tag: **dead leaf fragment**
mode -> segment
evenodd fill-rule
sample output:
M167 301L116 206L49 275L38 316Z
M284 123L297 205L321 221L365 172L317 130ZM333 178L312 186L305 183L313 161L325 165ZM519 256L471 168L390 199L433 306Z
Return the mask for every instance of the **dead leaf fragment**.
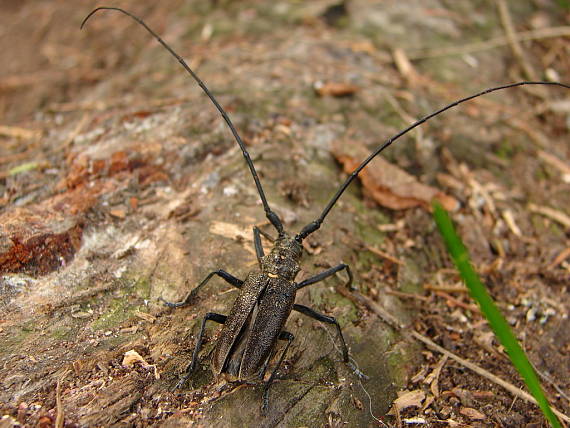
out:
M420 408L425 397L425 394L422 390L418 389L411 391L406 391L395 400L393 404L393 408L400 413L400 411L410 407L416 407Z
M461 414L467 417L472 420L481 420L486 419L486 416L482 413L478 411L475 409L467 407L464 407L460 409L460 414Z
M338 82L328 82L316 81L313 86L316 93L320 96L345 97L352 95L360 89L356 86L351 84Z
M425 185L417 181L415 177L411 175L380 157L377 157L358 175L364 187L365 193L381 205L390 209L399 210L420 206L427 210L431 210L431 201L435 198L443 205L446 210L451 211L458 209L459 204L456 199L430 186ZM356 142L340 141L333 146L333 155L343 166L345 172L350 173L356 169L368 153L364 146Z

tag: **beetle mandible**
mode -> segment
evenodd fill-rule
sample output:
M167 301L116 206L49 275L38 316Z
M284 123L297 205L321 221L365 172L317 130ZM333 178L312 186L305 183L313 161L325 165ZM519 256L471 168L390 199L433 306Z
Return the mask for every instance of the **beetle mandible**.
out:
M283 360L294 338L292 334L283 329L292 309L319 321L334 325L337 331L344 362L349 363L349 352L339 324L334 317L321 314L308 307L295 303L296 292L304 287L315 284L345 269L348 276L345 286L352 288L353 277L349 266L343 263L296 283L295 278L300 269L299 263L302 253L302 240L319 229L330 211L347 188L363 169L380 153L403 135L435 116L462 103L491 92L526 85L554 85L570 89L570 85L557 82L523 81L490 88L470 96L458 100L418 120L386 141L369 155L347 178L335 193L317 218L303 227L299 233L293 235L285 231L280 217L270 208L254 165L244 144L228 115L203 82L176 52L142 20L129 12L115 7L98 7L88 14L81 24L81 29L92 15L101 10L115 10L129 16L142 26L165 48L173 55L198 84L219 111L239 146L252 176L268 220L278 233L276 240L256 227L253 228L254 246L259 265L259 269L248 274L244 281L223 270L213 271L189 293L184 301L177 303L164 302L171 307L179 307L191 304L199 291L215 274L239 290L229 314L207 313L202 321L190 364L177 386L182 387L196 368L207 320L223 324L222 330L213 352L211 367L215 375L226 374L239 381L245 382L264 378L272 352L278 339L288 341L264 386L262 412L266 411L269 400L269 389ZM261 241L261 234L274 243L269 254L265 255Z

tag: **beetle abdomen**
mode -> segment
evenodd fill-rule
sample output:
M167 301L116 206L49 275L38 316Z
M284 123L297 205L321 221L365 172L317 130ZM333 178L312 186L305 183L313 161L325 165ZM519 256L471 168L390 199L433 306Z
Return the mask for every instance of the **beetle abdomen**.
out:
M238 340L243 340L243 331L254 308L260 295L268 283L268 276L261 273L255 272L248 275L238 295L223 327L218 341L214 350L212 361L212 369L215 374L220 374L224 369L229 359L232 358L232 353Z
M280 278L270 278L266 289L261 300L248 337L243 339L247 341L240 368L239 377L242 381L257 376L271 352L277 339L279 334L282 330L291 311L295 300L296 288L294 282L285 280Z

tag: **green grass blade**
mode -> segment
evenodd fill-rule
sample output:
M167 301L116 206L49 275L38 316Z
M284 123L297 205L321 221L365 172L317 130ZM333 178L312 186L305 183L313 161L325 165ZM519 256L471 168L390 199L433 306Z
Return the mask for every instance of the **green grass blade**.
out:
M512 331L480 280L471 263L468 252L456 232L448 213L438 202L433 202L434 218L448 250L463 280L469 289L472 297L476 300L494 332L505 349L514 366L519 372L526 384L528 389L537 401L546 418L554 428L562 427L560 423L552 411L540 385L539 379Z

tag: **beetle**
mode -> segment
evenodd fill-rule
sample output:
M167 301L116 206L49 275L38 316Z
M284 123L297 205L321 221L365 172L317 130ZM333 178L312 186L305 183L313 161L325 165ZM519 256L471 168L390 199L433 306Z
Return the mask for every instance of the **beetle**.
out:
M259 268L251 272L242 280L221 269L212 272L190 292L182 302L173 303L164 301L167 306L175 308L192 304L200 290L216 275L240 290L228 315L208 312L202 320L191 361L184 375L176 385L182 388L196 368L207 322L212 321L223 325L219 338L214 348L211 364L214 375L226 374L230 379L245 382L264 378L277 340L288 341L280 355L278 361L264 385L262 412L267 409L269 400L269 389L294 338L293 334L283 329L290 313L294 310L322 322L335 325L344 362L349 364L349 352L339 324L334 317L322 314L306 306L295 303L296 294L300 289L324 280L344 270L348 277L345 286L352 289L353 276L349 266L342 263L299 282L294 281L300 269L303 240L319 229L330 211L347 188L363 169L381 152L406 133L437 115L464 102L491 92L526 85L555 85L570 89L569 85L557 82L523 81L490 88L470 96L458 100L418 120L386 141L368 156L346 179L329 201L319 216L294 235L286 231L280 218L271 208L267 200L255 167L241 138L228 115L204 83L175 51L141 19L122 9L114 7L98 7L88 14L81 24L81 29L92 15L102 10L118 11L130 17L145 28L158 42L174 56L197 83L215 106L228 126L241 150L246 163L251 173L267 218L278 234L276 240L255 226L253 230L253 240ZM261 241L262 235L274 243L271 251L266 256Z

